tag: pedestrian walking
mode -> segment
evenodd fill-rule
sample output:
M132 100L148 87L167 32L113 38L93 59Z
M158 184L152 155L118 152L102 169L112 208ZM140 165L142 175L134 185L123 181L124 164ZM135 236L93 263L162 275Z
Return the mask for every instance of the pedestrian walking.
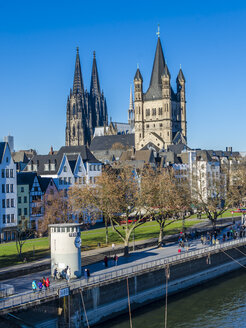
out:
M38 282L39 293L40 291L41 293L43 286L43 284L41 280Z
M47 276L45 283L46 289L49 289L50 285L50 281L48 277Z
M37 291L37 287L36 282L34 279L32 283L32 288L33 292L36 292Z
M114 263L116 267L118 263L118 257L115 253L114 259Z
M54 272L54 280L57 280L58 279L57 274L58 276L58 272L57 267L55 267Z
M108 267L108 257L106 256L105 255L104 260L105 267Z
M46 280L44 276L42 279L42 284L45 289L46 289Z

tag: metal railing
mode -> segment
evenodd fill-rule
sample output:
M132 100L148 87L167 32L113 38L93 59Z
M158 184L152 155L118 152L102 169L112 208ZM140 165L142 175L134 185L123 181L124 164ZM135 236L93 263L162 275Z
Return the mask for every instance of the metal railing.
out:
M33 292L33 291L24 292L0 299L0 312L14 307L23 305L30 302L36 302L40 300L58 297L59 291L60 289L65 288L69 286L70 290L87 287L95 285L112 280L143 272L147 270L156 268L164 266L167 264L178 262L181 260L192 258L195 256L208 254L214 251L228 248L233 248L233 246L246 244L246 237L237 239L226 242L224 242L221 244L206 247L193 251L188 251L184 253L163 258L139 264L134 265L102 274L93 274L89 279L83 278L78 279L70 282L69 283L65 282L57 283L52 287L47 290Z

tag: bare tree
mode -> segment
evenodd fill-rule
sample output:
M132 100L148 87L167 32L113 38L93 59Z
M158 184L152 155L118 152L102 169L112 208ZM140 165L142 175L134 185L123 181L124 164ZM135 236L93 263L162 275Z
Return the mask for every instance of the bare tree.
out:
M179 180L175 178L172 169L162 169L158 171L147 171L142 177L141 185L144 196L145 204L151 212L151 216L158 222L160 230L159 231L158 244L159 248L162 244L164 235L164 229L169 225L178 220L185 220L191 213L191 208L190 191L188 183L186 180Z
M238 206L246 195L246 165L243 163L235 163L231 169L228 165L220 165L216 173L208 173L204 176L202 172L198 170L192 175L191 184L193 203L196 207L202 209L210 220L214 229L216 228L217 220L223 213L234 206Z
M42 220L40 220L38 229L40 233L44 234L48 232L48 225L50 224L61 223L73 222L73 218L70 203L68 197L64 195L64 193L62 190L58 193L45 195L42 202L42 206L44 210L44 215Z

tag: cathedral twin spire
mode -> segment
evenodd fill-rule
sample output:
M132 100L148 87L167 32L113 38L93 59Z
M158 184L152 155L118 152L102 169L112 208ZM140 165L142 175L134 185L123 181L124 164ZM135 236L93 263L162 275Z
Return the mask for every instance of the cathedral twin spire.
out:
M94 133L95 127L100 126L108 125L108 118L106 100L103 94L100 90L100 88L95 52L93 54L93 60L91 80L90 93L86 92L84 88L82 73L79 54L79 48L77 47L74 76L73 84L73 88L70 92L67 103L66 139L66 145L89 145Z

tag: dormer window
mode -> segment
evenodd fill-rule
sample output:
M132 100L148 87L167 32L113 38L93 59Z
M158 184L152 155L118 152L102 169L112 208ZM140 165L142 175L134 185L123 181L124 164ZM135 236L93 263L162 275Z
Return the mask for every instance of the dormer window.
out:
M55 171L55 164L53 163L50 164L51 171Z
M44 164L44 171L49 171L49 164Z

